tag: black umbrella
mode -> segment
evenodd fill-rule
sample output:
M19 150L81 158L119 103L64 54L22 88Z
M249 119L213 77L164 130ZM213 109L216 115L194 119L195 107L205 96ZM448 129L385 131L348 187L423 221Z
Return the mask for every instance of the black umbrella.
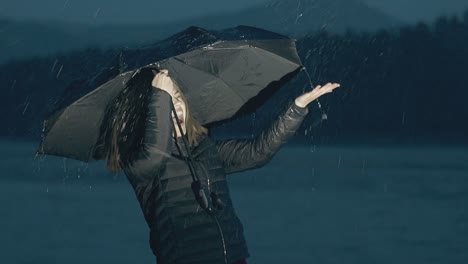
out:
M152 64L160 69L168 69L170 75L177 83L187 99L192 114L202 125L230 118L251 99L265 89L270 93L292 77L303 67L297 53L294 40L288 39L276 39L274 40L264 40L222 41Z
M96 153L96 147L102 135L103 123L108 122L105 117L109 106L125 87L127 82L141 70L151 68L169 70L169 75L176 81L186 98L192 114L202 125L230 118L237 113L243 113L254 109L257 97L265 97L291 78L303 68L296 50L295 40L283 37L278 39L219 41L167 59L147 65L139 69L123 73L92 91L65 108L57 112L44 121L44 134L38 153L68 157L84 161L102 159L104 155Z

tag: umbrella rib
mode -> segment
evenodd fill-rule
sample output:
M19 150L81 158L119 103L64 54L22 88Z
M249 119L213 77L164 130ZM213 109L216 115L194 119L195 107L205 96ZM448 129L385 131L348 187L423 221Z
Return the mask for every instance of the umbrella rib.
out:
M298 64L290 60L272 52L265 49L259 48L249 45L248 48L224 48L227 49L233 49L246 50L261 51L266 53L270 55L273 59L296 66L302 66L302 64ZM223 79L211 73L194 66L186 64L184 61L178 58L172 58L175 60L191 68L215 77L217 80L221 80L227 87L230 87ZM245 100L242 96L241 97L235 89L231 89L242 101L246 101ZM217 49L215 48L211 49L209 51L213 51ZM247 46L242 46L245 47ZM220 49L222 48L217 48Z
M207 72L197 67L192 66L185 63L181 60L177 58L175 58L173 59L179 62L187 67L189 67L200 72L202 72L208 75L213 76L214 76L216 80L220 80L221 82L225 84L226 87L230 87L231 86L227 83L221 78L209 72ZM235 95L239 98L244 102L246 100L234 89L230 89L230 91L233 91ZM173 68L176 72L178 71Z
M230 89L230 91L233 91L237 96L239 98L244 102L246 100L235 90L237 89ZM224 83L226 87L230 87L231 86L227 84L222 78L216 77L217 80L219 80Z
M302 64L298 64L284 57L274 53L265 49L257 48L265 52L271 54L269 55L274 55L275 59L278 59L282 61L286 61L287 63L295 65L302 66ZM255 47L254 47L254 48L258 49Z
M252 44L247 44L245 45L244 45L236 47L216 48L217 47L204 47L204 50L215 50L217 49L221 50L232 49L245 49L252 48L259 49L265 51L290 62L296 64L298 63L291 61L291 60L280 55L276 53L272 52L267 49L260 47L258 47ZM260 41L264 42L273 41L278 41L274 39L265 39ZM300 58L298 55L299 60L300 62ZM302 67L302 64L301 65Z
M273 55L271 57L282 62L285 62L294 65L302 66L302 64L298 64L284 57L272 52L262 48L258 48L254 46L250 45L249 44L248 48L222 48L225 49L229 49L236 50L234 49L243 50L259 50L269 54L269 55ZM176 57L172 59L179 61L177 62L179 62L192 68L208 74L214 76L213 74L205 71L197 67L191 66L193 65L188 65L182 60ZM221 48L213 48L215 49L210 49L210 51L215 51L216 49L221 50Z

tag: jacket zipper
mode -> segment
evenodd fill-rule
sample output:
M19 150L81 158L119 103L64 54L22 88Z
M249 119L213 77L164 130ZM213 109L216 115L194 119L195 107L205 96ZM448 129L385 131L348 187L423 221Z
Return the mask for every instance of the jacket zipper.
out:
M227 264L227 253L225 241L223 232L219 223L217 216L213 214L209 213L211 215L212 215L216 223L220 234L223 247L223 249L224 263ZM208 191L211 195L211 192L209 174L206 169L203 163L199 163L206 176L207 180L207 185ZM187 150L190 151L191 151L191 149ZM188 155L188 153L185 154Z
M227 264L227 253L225 241L223 232L217 216L213 214L214 215L212 215L217 225L219 233L220 234L223 247L224 263ZM206 176L207 180L207 187L210 194L211 194L210 182L209 175L203 163L200 164Z
M223 246L223 251L225 264L229 264L227 262L227 253L226 248L225 241L224 237L223 232L220 225L216 215L213 215L213 217L217 225L218 229L220 233L221 238Z

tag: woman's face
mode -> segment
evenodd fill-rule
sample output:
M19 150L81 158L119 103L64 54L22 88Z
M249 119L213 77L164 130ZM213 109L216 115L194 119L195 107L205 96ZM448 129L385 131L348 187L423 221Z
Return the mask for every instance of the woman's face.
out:
M173 90L176 91L172 94L172 98L175 110L177 114L177 116L182 126L186 125L185 124L186 114L186 106L184 102L181 97L180 92L175 89ZM172 114L174 121L175 123L176 121L174 115Z
M153 79L151 84L156 89L160 89L165 91L171 95L177 117L181 124L182 129L182 133L185 134L186 132L186 125L185 127L187 113L187 109L185 104L179 91L179 89L170 76L168 76L168 71L165 69L157 73L154 70L155 76ZM177 121L175 116L173 112L171 112L172 118L175 126L177 127ZM179 129L176 129L177 136L180 136L180 132Z

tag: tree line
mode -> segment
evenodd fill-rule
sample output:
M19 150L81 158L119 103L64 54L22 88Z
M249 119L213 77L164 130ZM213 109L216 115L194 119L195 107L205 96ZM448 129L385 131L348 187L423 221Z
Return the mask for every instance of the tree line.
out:
M441 17L431 24L421 23L396 29L385 29L372 33L357 33L350 31L342 35L332 34L325 31L311 33L297 41L298 52L315 85L331 81L341 83L342 88L320 100L327 117L326 121L318 122L321 113L315 105L310 107L311 113L300 128L296 140L310 142L312 137L315 141L334 143L353 142L366 143L376 141L392 143L416 143L433 142L448 143L467 142L468 128L468 88L468 10L463 17ZM120 50L90 48L85 50L9 62L0 67L0 78L2 93L0 104L2 129L0 136L15 137L40 138L41 122L55 107L72 102L62 101L64 93L85 91L92 87L103 83L120 72ZM257 112L258 120L251 126L254 134L264 129L282 110L275 107L276 103L288 101L309 88L304 74L299 74L294 80L280 90L274 98ZM214 128L219 134L229 130L227 127ZM154 58L163 57L164 50L158 50Z

